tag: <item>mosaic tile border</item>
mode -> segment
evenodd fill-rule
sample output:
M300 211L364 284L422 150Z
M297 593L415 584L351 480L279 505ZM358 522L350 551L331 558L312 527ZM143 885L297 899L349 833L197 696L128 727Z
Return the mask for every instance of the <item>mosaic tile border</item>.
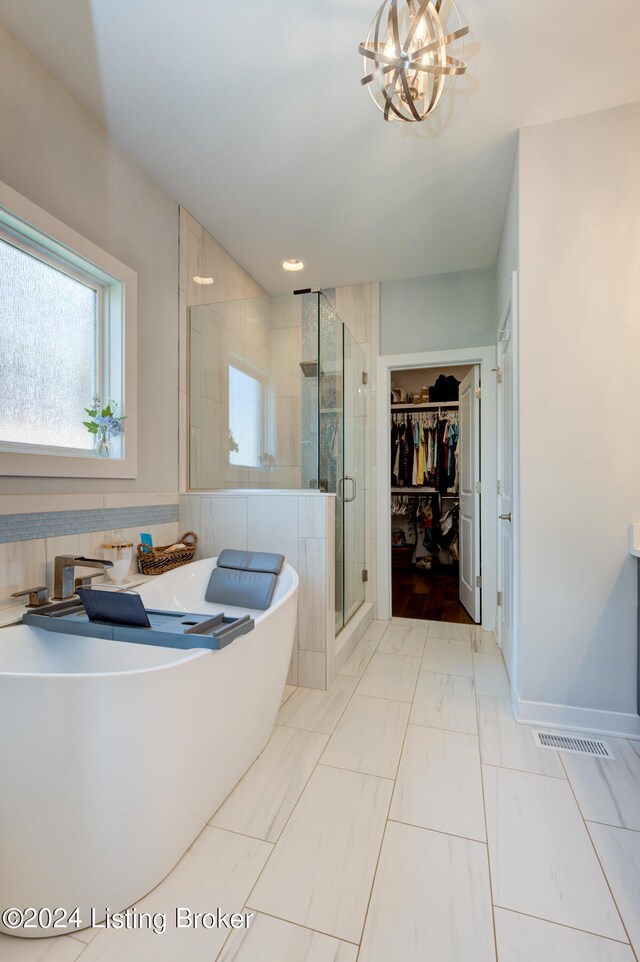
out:
M150 525L178 522L178 504L170 504L96 509L22 514L12 514L0 516L0 543L18 542L98 531L108 531L140 525Z

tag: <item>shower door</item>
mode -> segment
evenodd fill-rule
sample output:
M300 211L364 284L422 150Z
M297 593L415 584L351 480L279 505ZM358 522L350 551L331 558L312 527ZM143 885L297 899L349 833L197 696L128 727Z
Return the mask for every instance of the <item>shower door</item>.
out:
M322 293L312 296L317 298L318 324L318 406L319 428L319 485L321 490L336 494L335 525L335 634L344 626L345 596L345 570L344 563L345 541L344 518L344 414L343 387L344 361L344 327L332 304Z
M363 352L346 327L344 327L344 347L343 356L344 482L339 493L342 497L344 552L344 593L344 624L346 625L365 599L365 491L366 475L365 471L366 419L367 410L365 360Z
M363 352L344 325L332 304L323 294L318 294L318 349L319 469L320 485L323 490L336 494L335 531L335 629L337 634L350 619L364 601L365 534L365 444L366 386L363 382L364 360Z

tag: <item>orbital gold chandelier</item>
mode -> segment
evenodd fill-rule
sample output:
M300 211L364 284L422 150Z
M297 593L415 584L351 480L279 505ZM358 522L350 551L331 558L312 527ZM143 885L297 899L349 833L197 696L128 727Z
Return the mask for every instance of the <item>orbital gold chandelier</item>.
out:
M388 122L396 118L409 122L422 121L437 108L451 88L456 76L464 74L468 66L461 59L463 51L463 37L469 33L469 27L463 24L453 0L384 0L374 18L366 41L359 45L359 52L364 56L365 74L361 81L362 85L367 86L372 97ZM456 56L449 53L452 48Z

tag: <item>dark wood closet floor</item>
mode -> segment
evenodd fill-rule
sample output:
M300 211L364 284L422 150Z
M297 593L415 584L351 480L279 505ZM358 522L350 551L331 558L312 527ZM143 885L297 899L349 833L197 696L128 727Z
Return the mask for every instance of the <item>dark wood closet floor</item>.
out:
M412 567L405 570L393 570L392 575L392 614L396 617L414 618L473 625L473 621L459 600L458 571L450 572L441 569L437 572L424 572Z

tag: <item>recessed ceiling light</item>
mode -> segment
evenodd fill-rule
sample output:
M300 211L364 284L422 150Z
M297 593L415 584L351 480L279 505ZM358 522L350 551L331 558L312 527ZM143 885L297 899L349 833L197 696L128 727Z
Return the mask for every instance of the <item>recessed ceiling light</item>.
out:
M213 277L202 277L197 275L193 277L193 281L198 284L203 285L211 285L215 282Z
M302 270L304 267L304 263L300 260L292 258L283 262L283 268L288 271L294 272Z

